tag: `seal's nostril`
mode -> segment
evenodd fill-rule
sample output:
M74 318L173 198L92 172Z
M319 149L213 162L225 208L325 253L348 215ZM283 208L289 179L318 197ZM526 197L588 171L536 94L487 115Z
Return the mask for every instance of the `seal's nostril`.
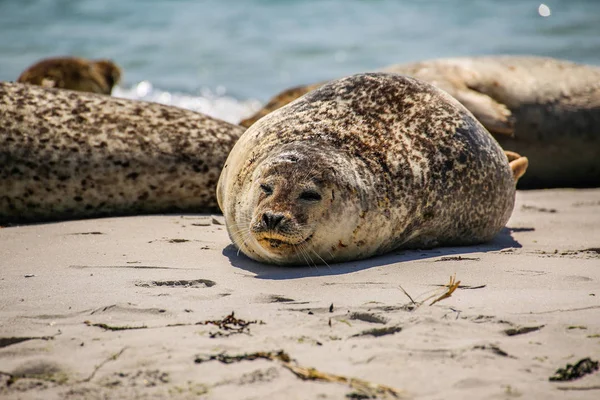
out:
M269 212L265 212L262 217L262 223L265 228L270 229L275 229L280 223L283 220L284 216L280 214L274 214Z
M262 224L264 227L268 227L270 223L270 218L268 214L266 213L264 213L262 217Z

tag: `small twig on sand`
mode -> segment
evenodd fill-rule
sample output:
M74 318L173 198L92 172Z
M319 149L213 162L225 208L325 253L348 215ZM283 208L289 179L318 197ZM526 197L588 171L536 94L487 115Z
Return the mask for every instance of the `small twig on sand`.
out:
M81 383L86 382L90 382L93 378L99 369L109 362L117 360L123 353L127 348L128 347L124 347L117 353L110 356L97 366L96 366L92 372L87 378L79 382Z
M418 305L408 293L403 287L399 285L400 288L407 297L409 298L413 305L417 306Z

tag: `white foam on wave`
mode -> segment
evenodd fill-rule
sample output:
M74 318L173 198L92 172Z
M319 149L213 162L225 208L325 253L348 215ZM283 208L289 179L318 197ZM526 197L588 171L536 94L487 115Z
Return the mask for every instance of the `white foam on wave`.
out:
M113 96L122 98L147 101L184 108L198 112L235 124L239 123L243 119L250 116L260 109L262 105L260 101L253 99L243 100L239 100L227 95L224 87L220 86L213 90L207 88L201 90L198 96L181 93L164 91L156 88L148 81L142 81L131 87L115 87L112 93Z

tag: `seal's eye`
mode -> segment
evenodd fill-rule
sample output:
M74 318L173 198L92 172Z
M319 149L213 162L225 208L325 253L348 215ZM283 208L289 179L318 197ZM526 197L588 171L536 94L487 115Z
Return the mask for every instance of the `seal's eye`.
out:
M273 192L273 190L271 186L265 184L261 184L260 187L263 192L267 195L271 195Z
M309 201L315 201L313 202L319 201L323 198L322 197L321 195L315 191L311 190L308 190L304 191L300 194L299 199Z

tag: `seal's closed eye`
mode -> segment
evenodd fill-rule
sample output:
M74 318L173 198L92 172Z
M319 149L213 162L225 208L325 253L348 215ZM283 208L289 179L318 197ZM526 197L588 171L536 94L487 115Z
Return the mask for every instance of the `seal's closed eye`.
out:
M260 187L263 192L267 195L271 195L273 192L273 190L271 186L265 184L261 184Z
M302 192L299 196L299 199L303 200L316 202L321 200L322 196L317 192L313 190L307 190Z

